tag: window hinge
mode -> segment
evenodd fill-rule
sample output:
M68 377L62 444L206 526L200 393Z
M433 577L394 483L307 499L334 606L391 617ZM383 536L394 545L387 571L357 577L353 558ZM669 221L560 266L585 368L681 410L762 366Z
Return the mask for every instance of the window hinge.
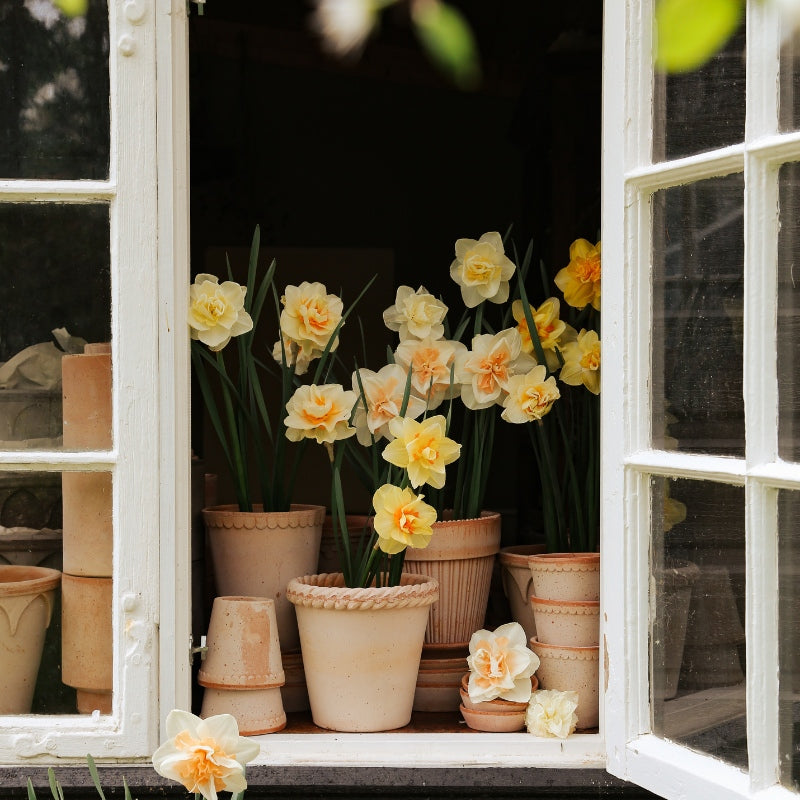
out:
M200 638L200 646L194 646L194 637L190 635L190 663L192 663L196 654L200 654L201 661L205 659L208 649L206 642L206 636L202 635Z

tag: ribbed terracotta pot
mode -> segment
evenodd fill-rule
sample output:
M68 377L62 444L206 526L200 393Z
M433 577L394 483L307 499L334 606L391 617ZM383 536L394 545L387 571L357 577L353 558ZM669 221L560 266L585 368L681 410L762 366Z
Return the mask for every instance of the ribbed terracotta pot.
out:
M32 701L43 650L46 630L50 623L55 595L61 579L61 574L58 570L32 566L0 565L0 714L30 714Z
M600 597L600 553L548 553L529 556L529 567L533 581L533 595L540 598L560 600L583 601L598 601Z
M500 513L483 511L480 518L465 520L441 520L433 524L434 535L425 549L407 549L405 559L405 569L411 573L428 575L438 581L440 596L432 610L425 637L425 643L467 643L475 631L483 627L487 608L494 560L500 548L501 518Z
M293 505L288 512L264 512L257 506L253 512L241 512L236 505L225 505L203 509L203 515L212 557L217 594L227 596L246 596L270 598L274 600L281 650L297 649L299 642L295 613L286 596L286 586L291 579L299 575L311 574L316 571L325 507L313 505Z
M599 721L599 647L573 647L539 642L535 636L530 641L531 648L541 660L537 672L540 688L562 691L574 691L578 693L578 706L575 712L578 718L577 729L597 728Z
M599 601L579 601L556 600L541 598L531 595L530 601L535 619L538 640L543 643L582 647L595 646L599 644Z
M522 625L528 639L536 635L536 625L529 599L532 593L532 577L529 566L529 556L544 553L545 545L528 544L501 548L498 558L501 570L501 578L504 593L509 602L512 619Z
M318 727L345 732L371 732L391 730L405 726L410 722L423 640L430 607L439 598L437 581L425 575L403 574L400 586L362 589L345 587L342 574L306 575L290 581L287 592L290 601L296 606L305 674L313 721Z

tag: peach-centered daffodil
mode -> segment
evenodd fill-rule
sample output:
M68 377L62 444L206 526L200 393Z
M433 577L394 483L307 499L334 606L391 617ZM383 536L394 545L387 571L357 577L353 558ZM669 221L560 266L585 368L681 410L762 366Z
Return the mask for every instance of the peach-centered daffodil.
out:
M534 735L545 737L567 738L576 728L578 720L576 712L579 698L577 691L538 690L532 693L526 713L526 727L528 732Z
M388 364L376 372L362 368L353 373L352 380L353 391L357 393L358 399L353 423L356 428L359 443L369 447L373 439L390 438L389 423L400 414L407 381L407 371L397 364ZM409 395L405 416L415 418L423 414L426 408L425 402L416 396ZM363 386L363 396L360 395Z
M509 281L517 267L505 254L502 238L498 232L487 232L481 236L479 240L464 238L457 240L455 246L455 260L451 263L450 274L453 280L460 286L463 300L467 308L472 308L487 300L494 303L505 303L509 296Z
M563 345L565 335L572 329L559 317L560 311L560 302L557 298L551 297L544 301L538 308L529 307L546 360L547 366L550 371L554 371L558 368L560 363L555 349ZM516 328L521 337L523 351L536 357L535 351L525 315L523 304L521 300L515 300L512 305L512 314L517 324Z
M498 402L510 379L515 374L527 372L536 365L535 359L522 352L522 342L517 329L507 329L495 334L479 334L472 339L472 351L457 355L455 365L455 378L461 385L462 400L467 408L474 410L486 408Z
M601 285L601 241L594 245L584 239L576 239L570 247L570 263L558 272L555 278L555 284L563 292L565 300L569 305L581 309L590 303L595 310L600 310Z
M563 346L562 353L564 363L559 376L561 380L569 385L577 386L582 384L591 392L596 395L600 393L601 344L595 331L581 330L575 342L568 343Z
M441 414L419 421L404 417L397 417L389 423L390 433L396 438L385 447L382 455L390 463L406 469L412 486L416 488L426 483L437 489L444 487L446 475L445 467L459 457L461 445L446 436L446 419Z
M508 394L503 402L504 409L500 416L508 422L519 424L542 419L551 409L554 402L561 397L554 376L546 377L546 366L538 365L525 375L517 375L509 379L507 388Z
M298 286L288 285L281 300L284 307L280 316L280 328L284 336L298 345L305 357L312 358L321 354L327 345L342 317L343 309L342 300L334 294L328 294L324 284L303 282ZM332 351L338 346L338 336L331 347Z
M448 310L446 305L432 295L422 286L415 290L408 286L401 286L397 288L395 304L386 309L383 313L384 322L388 329L399 332L400 342L409 338L422 339L429 337L436 339L442 338L444 331L443 321Z
M244 310L244 301L247 289L232 281L226 281L220 284L216 276L208 274L198 274L190 288L190 299L188 319L191 338L201 341L213 351L219 351L227 345L231 338L249 332L253 327L252 317Z
M288 338L283 337L283 348L279 339L273 346L272 355L273 359L279 364L283 363L284 358L287 365L294 368L294 374L299 376L306 373L312 360L321 357L322 350L313 350L307 353L302 350L298 345Z
M298 387L286 406L288 414L284 420L287 438L292 441L299 441L306 438L313 438L319 443L332 443L338 440L347 438L356 433L356 429L349 425L349 419L357 399L356 392L344 390L341 384L331 384L317 385L311 384Z
M422 548L427 546L433 534L432 526L436 519L436 512L434 508L423 501L424 496L415 494L410 488L401 489L393 484L384 484L373 495L373 506L375 511L374 528L378 536L378 547L385 553L393 555L402 551L407 547Z
M470 699L476 702L485 702L499 697L516 702L527 702L531 696L532 686L531 677L539 666L539 658L527 645L527 637L520 623L512 622L500 626L494 632L479 630L472 635L469 645L468 665L470 670L468 689Z
M237 722L231 714L224 714L202 719L186 711L174 710L167 715L166 730L169 740L159 746L152 759L156 772L164 777L181 783L189 792L202 795L207 800L217 800L218 791L243 792L247 786L243 766L256 757L260 750L258 742L239 736Z
M434 339L430 336L421 340L407 339L399 344L394 354L395 362L399 364L406 370L410 368L412 372L412 388L415 394L425 400L428 410L434 410L444 399L457 395L460 391L459 383L451 380L451 368L454 364L456 355L466 351L465 345L457 341Z

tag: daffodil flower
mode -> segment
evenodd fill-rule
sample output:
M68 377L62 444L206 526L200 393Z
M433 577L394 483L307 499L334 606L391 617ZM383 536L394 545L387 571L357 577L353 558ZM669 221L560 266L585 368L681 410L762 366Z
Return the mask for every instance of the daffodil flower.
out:
M280 339L273 345L272 355L273 359L279 364L283 363L284 358L287 365L294 368L294 374L300 376L305 374L308 370L311 361L321 356L322 351L313 350L309 353L305 353L298 345L286 337L283 337L283 347Z
M498 627L495 631L479 630L472 635L469 645L468 665L470 670L468 689L470 699L476 702L485 702L499 697L516 702L528 702L532 691L531 677L539 666L540 661L537 655L527 647L527 637L520 623L512 622Z
M323 48L336 55L343 56L359 53L376 24L379 7L377 0L316 0L316 7L311 20L312 27L322 38Z
M325 286L321 283L302 282L299 286L288 285L281 300L284 307L280 316L280 329L284 336L297 344L305 357L312 359L323 352L342 318L343 308L342 300L334 294L328 294ZM338 336L329 349L334 350L338 345Z
M400 342L409 338L424 339L428 337L439 339L443 336L444 330L443 321L448 310L446 305L432 295L422 286L415 290L408 286L401 286L397 288L395 304L386 309L383 313L384 322L388 329L399 332Z
M503 402L504 410L500 416L505 420L512 423L519 424L542 419L551 409L554 402L561 397L554 376L546 377L546 366L538 365L525 375L517 375L509 379L507 389L508 393Z
M601 344L595 331L581 330L577 337L577 341L564 345L562 352L564 363L559 376L562 381L569 385L578 386L582 384L591 392L596 395L600 393Z
M530 307L531 316L536 327L538 337L545 356L548 369L553 372L559 367L560 363L555 349L562 344L562 337L568 327L566 323L559 318L560 310L560 301L556 298L548 298L538 308ZM512 314L517 324L517 329L521 337L523 351L536 357L536 354L528 327L522 300L515 300L512 305Z
M284 420L287 438L292 441L299 441L306 438L313 438L319 443L332 443L338 440L347 438L356 433L356 429L348 423L357 398L356 392L344 390L340 384L317 385L311 384L298 387L286 406L287 416Z
M157 774L180 783L191 793L198 793L208 800L217 800L218 791L243 792L247 786L244 771L245 764L257 756L260 749L257 743L240 736L235 718L229 713L202 719L188 712L173 709L166 718L166 731L170 739L159 747L153 755L153 764Z
M600 311L601 283L601 241L594 245L584 239L576 239L570 247L570 263L556 274L555 281L556 286L563 292L565 300L569 305L581 309L590 304L596 310Z
M389 422L389 429L395 439L386 446L382 455L390 463L406 469L412 486L416 488L425 483L439 489L444 486L446 476L445 467L459 457L461 445L446 436L446 420L444 416L438 415L426 419L420 422L406 417L398 417Z
M463 300L467 308L472 308L487 300L494 303L505 303L509 296L509 281L517 267L505 254L502 238L498 232L489 232L482 235L479 240L464 238L457 240L455 246L455 258L450 267L451 278L460 286Z
M203 342L213 351L219 351L227 345L231 338L249 332L253 327L252 317L244 310L244 301L247 289L232 281L226 281L221 284L216 276L208 274L199 274L190 288L190 301L188 318L191 338Z
M554 737L564 739L568 737L576 728L578 720L576 712L579 697L576 691L537 690L532 693L526 713L526 728L529 733L542 737Z
M451 369L458 354L467 351L465 346L462 342L447 340L435 340L429 336L421 340L407 339L399 344L394 354L395 362L399 364L406 370L412 369L412 388L415 394L425 401L429 410L435 409L444 399L458 395L460 391L460 385L451 379Z
M427 546L433 534L432 526L436 519L436 511L432 506L423 502L424 496L415 494L410 488L403 489L391 484L384 484L373 495L373 506L375 511L374 528L378 536L378 547L385 553L393 555L402 551L407 547L422 548Z

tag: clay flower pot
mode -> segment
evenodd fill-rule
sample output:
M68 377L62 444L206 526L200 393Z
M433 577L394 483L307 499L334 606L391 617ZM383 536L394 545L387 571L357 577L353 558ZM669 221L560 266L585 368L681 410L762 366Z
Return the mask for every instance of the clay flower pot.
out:
M241 689L207 688L204 693L200 717L205 718L224 713L233 715L237 722L240 736L250 736L277 732L286 727L287 720L279 687L264 689Z
M9 565L0 565L0 714L30 714L35 686L43 650L46 630L50 623L55 595L61 579L61 573L57 570L42 567Z
M434 535L425 549L407 549L405 559L405 569L411 573L428 575L438 581L440 589L440 599L433 607L425 637L426 643L457 643L468 642L474 631L483 627L487 607L495 555L500 551L501 518L499 513L484 511L480 518L467 520L440 520L433 524Z
M509 733L521 730L525 724L526 709L507 711L470 709L461 704L459 709L468 727L478 731L502 733Z
M542 643L581 647L599 645L599 601L578 601L556 600L541 598L531 595L530 601L536 622L537 638Z
M600 553L549 553L529 556L529 567L533 581L533 589L532 594L539 598L561 600L584 601L598 601L600 597Z
M517 702L506 700L502 698L496 698L492 700L479 702L471 700L468 693L469 673L466 673L462 678L460 689L461 703L467 709L487 711L526 711L528 703ZM538 679L535 675L531 677L532 691L538 690Z
M499 552L499 562L501 570L501 577L504 594L508 600L513 620L521 624L528 639L536 635L536 628L535 621L529 600L532 590L532 577L529 566L529 556L544 553L545 545L519 545L502 548Z
M258 506L253 512L241 512L236 505L224 505L204 509L203 513L212 557L217 594L224 596L244 596L269 598L274 600L281 650L292 650L300 647L294 610L286 597L286 586L293 577L311 573L317 568L322 524L325 516L325 507L313 505L293 505L289 512L262 512Z
M345 588L342 574L305 575L291 580L287 589L288 598L296 607L304 667L313 721L318 727L347 732L369 732L390 730L406 726L410 721L424 635L430 608L439 596L437 582L428 576L404 574L398 587Z

